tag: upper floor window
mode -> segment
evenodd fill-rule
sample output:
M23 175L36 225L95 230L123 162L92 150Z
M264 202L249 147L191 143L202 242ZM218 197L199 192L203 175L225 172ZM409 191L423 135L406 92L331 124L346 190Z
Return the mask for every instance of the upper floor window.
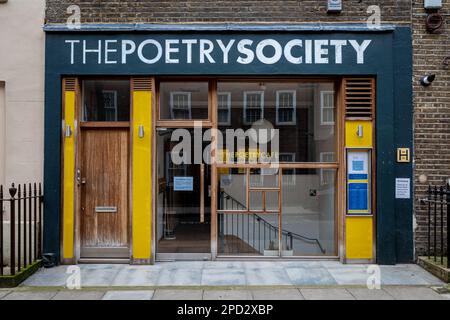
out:
M209 85L207 81L163 81L159 83L159 106L158 110L159 116L159 120L205 120L209 119Z
M335 123L335 119L334 115L335 111L334 104L334 92L332 91L321 91L320 98L321 121L322 126L323 125L334 125Z
M219 92L217 97L218 107L218 124L221 125L230 125L231 123L231 93L229 92Z
M292 125L296 123L296 90L280 90L276 92L276 124L288 124Z
M191 92L170 92L170 104L171 118L175 120L178 119L191 119Z
M252 124L255 122L264 118L264 91L244 91L244 124Z

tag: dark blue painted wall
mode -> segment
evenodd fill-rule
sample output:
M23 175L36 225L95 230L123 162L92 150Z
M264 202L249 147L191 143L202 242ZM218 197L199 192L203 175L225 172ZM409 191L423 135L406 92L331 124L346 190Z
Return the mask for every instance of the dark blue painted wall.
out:
M264 76L279 75L288 76L314 75L318 76L341 75L374 75L377 79L376 146L377 158L376 178L377 182L377 262L383 264L413 261L412 224L412 200L395 200L395 177L412 178L412 164L396 164L396 147L412 147L412 65L411 30L406 27L396 27L391 30L375 31L327 31L288 31L216 32L143 32L48 32L46 38L46 91L45 114L45 163L44 167L45 203L45 216L44 247L46 252L56 252L59 256L61 215L61 181L60 177L61 159L61 78L65 75L259 75ZM129 55L127 64L98 64L95 54L88 54L86 64L82 63L80 51L76 51L74 63L70 61L70 46L64 40L86 40L89 48L95 47L98 40L114 40L131 39L137 43L150 38L161 42L165 39L221 39L226 43L231 39L252 39L257 43L263 39L275 39L282 45L292 39L310 40L314 39L357 40L360 44L365 38L373 41L366 51L364 64L357 64L354 50L349 45L343 49L343 64L334 64L334 50L330 48L330 62L326 64L307 64L293 65L282 58L277 64L269 65L261 63L256 59L252 64L244 65L236 63L237 51L233 49L227 64L222 63L221 51L216 49L212 54L216 64L205 63L201 64L194 58L192 63L166 64L163 57L160 62L150 65L141 62L136 55ZM181 46L180 61L186 51ZM293 50L296 56L301 53L301 48ZM109 57L121 61L113 52ZM194 57L199 54L194 50ZM151 50L146 53L151 56Z

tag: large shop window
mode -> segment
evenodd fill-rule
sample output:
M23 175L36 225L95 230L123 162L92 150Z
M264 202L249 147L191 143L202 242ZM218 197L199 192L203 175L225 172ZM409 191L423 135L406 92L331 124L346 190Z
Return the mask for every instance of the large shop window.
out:
M337 197L337 173L339 166L336 156L337 137L336 132L335 83L331 81L285 81L271 82L243 81L239 82L219 81L217 86L219 106L221 101L220 92L228 92L229 106L218 109L219 118L225 120L225 116L221 117L221 110L229 110L230 122L219 121L219 129L222 133L223 139L222 156L224 163L218 170L218 254L225 256L280 256L284 257L321 256L337 256L337 209L335 205ZM275 129L279 142L275 150L272 144L273 135L267 133L269 140L263 148L259 143L251 145L250 139L259 139L260 134L252 134L249 129ZM277 152L281 168L271 168L260 164L253 159L260 157L264 150L272 155ZM235 132L250 132L245 136L244 153L238 139L244 139ZM239 165L244 155L246 163L252 164L251 168ZM235 133L234 145L230 145L228 136ZM234 165L227 165L227 160Z
M83 86L83 98L82 117L83 121L91 121L95 122L100 121L130 121L130 84L129 80L85 80L82 82Z

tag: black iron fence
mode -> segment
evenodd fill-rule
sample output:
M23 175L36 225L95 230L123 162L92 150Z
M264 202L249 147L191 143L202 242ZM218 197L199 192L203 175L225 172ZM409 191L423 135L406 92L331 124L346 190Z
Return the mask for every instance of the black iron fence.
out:
M7 275L14 275L20 272L37 261L42 258L42 238L43 204L43 194L41 184L32 183L15 186L13 183L8 190L0 185L0 276Z
M427 254L429 259L434 259L435 262L447 267L450 268L450 262L448 258L448 252L450 245L450 237L448 237L450 209L450 185L444 186L446 187L429 186L426 199L422 199L427 205L427 210L428 214L427 218L428 224L427 234L428 238Z

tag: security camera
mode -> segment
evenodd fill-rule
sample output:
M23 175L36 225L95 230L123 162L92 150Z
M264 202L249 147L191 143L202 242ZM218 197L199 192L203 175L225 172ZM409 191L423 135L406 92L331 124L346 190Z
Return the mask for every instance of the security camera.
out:
M422 77L420 81L422 86L426 87L430 85L434 81L436 76L433 74L431 75L429 75Z

